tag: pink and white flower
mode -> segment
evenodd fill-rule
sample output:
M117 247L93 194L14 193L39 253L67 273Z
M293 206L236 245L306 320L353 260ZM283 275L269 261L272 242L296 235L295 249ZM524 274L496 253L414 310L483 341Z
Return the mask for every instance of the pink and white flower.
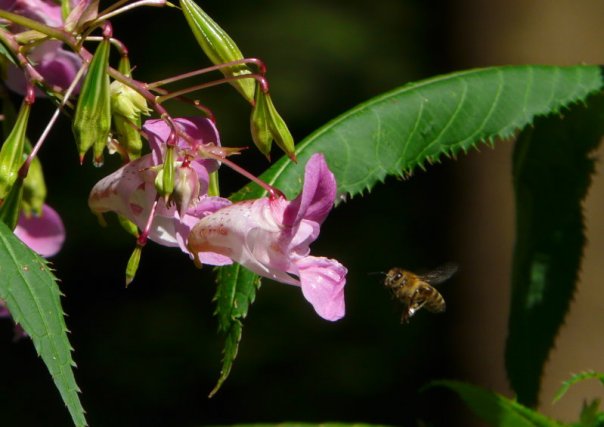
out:
M173 204L167 205L163 199L158 197L155 185L156 168L163 164L163 157L167 140L170 134L170 127L162 120L148 120L143 127L152 148L152 152L126 165L99 181L92 189L89 198L89 207L96 213L114 212L127 218L143 230L151 214L153 205L157 200L157 207L149 231L149 239L164 246L178 247L187 254L186 240L191 229L201 218L231 204L227 199L207 195L209 173L217 169L219 164L215 161L197 158L196 144L219 144L219 136L214 124L208 119L197 117L194 118L178 118L174 120L176 126L190 137L192 141L186 141L181 138L177 141L176 154L177 168L185 167L189 169L188 177L181 185L195 187L180 207ZM201 254L202 262L214 265L224 265L232 262L229 258L216 253L205 252Z
M257 199L235 203L201 219L192 229L188 241L189 250L194 253L214 252L228 257L259 275L287 284L301 286L304 297L309 301L320 316L328 320L338 320L345 315L344 291L347 269L336 260L311 256L309 246L319 235L320 227L334 204L336 193L335 179L328 167L322 154L315 154L309 160L305 169L304 184L301 194L291 202L282 197Z
M57 41L46 41L32 50L28 55L35 68L44 78L47 84L65 89L71 84L82 64L80 57L73 52L63 49L61 43ZM63 27L63 22L60 4L51 0L0 0L0 9L9 11L43 23L52 27ZM7 66L6 83L11 90L23 95L25 91L26 83L22 70L13 64ZM36 91L37 95L42 95L42 91ZM88 0L80 0L85 4Z

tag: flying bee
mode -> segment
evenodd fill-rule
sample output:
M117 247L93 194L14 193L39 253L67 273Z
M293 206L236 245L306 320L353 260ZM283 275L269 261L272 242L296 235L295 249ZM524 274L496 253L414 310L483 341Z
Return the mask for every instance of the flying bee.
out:
M431 312L443 312L446 308L446 304L444 299L440 293L433 287L442 283L452 277L458 269L458 265L454 263L447 263L435 269L423 274L418 274L396 267L391 269L386 273L386 277L384 282L385 286L391 289L395 297L401 301L405 306L401 319L401 323L408 323L410 318L422 307Z

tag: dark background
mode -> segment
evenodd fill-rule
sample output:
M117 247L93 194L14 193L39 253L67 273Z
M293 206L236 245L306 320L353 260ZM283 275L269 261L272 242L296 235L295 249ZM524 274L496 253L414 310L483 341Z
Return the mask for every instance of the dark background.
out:
M364 197L357 197L335 209L323 226L320 239L313 245L313 253L338 259L350 269L346 291L347 316L334 324L319 318L297 288L265 281L246 321L239 355L229 379L213 399L206 398L219 376L222 343L213 314L214 277L210 267L198 271L180 251L150 244L146 247L137 278L128 289L124 288L124 268L135 242L108 216L110 228L101 228L85 203L93 183L118 166L114 158L99 170L88 162L80 168L68 121L62 120L41 152L49 191L48 201L61 213L67 227L67 241L61 253L53 259L65 296L63 302L77 366L75 373L91 426L193 426L230 423L300 421L316 422L333 421L365 422L412 426L420 420L435 426L471 425L467 410L453 394L437 390L418 392L431 379L448 378L471 380L487 387L502 383L495 381L476 382L485 370L502 371L500 360L483 359L476 365L463 354L481 355L484 348L502 344L505 333L498 328L486 333L499 344L472 338L481 327L463 316L476 307L473 288L484 266L463 247L481 251L474 234L489 234L493 229L464 229L459 220L469 210L477 211L468 201L469 162L445 162L404 181L391 178ZM273 98L297 141L361 101L408 82L468 67L490 65L498 60L487 52L478 56L485 33L473 30L471 2L400 0L294 2L267 0L199 3L234 38L244 54L265 60ZM10 323L0 321L0 426L70 426L68 415L44 366L27 339L13 344ZM150 81L209 65L177 9L140 9L113 20L115 36L128 45L136 79ZM399 325L400 307L382 286L381 277L368 274L398 266L415 269L430 268L447 261L460 261L463 270L442 289L450 309L443 315L418 314L409 325ZM198 97L215 112L224 146L251 145L248 126L249 106L228 86L206 90ZM259 174L268 163L252 148L236 161ZM246 181L223 168L221 183L225 194L238 189ZM30 133L36 136L53 110L41 100L35 108L40 122ZM505 325L506 299L495 303L498 326ZM170 104L174 116L194 113L182 105ZM503 272L493 272L494 280L505 281L508 266L503 258ZM489 193L496 203L500 194Z

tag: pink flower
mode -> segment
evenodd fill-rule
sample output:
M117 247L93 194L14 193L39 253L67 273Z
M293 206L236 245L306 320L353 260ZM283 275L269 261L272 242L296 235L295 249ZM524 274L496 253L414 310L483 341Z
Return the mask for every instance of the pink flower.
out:
M336 194L335 178L329 169L322 154L315 154L309 160L305 169L304 185L301 193L293 202L281 197L272 199L264 198L235 203L201 219L193 228L189 236L188 247L192 253L211 251L227 256L257 274L283 283L301 286L304 297L309 301L320 316L328 320L337 320L345 315L344 288L347 269L336 260L311 256L309 246L319 236L320 226L333 206Z
M22 214L13 233L25 244L40 255L44 257L51 257L59 252L65 240L65 230L60 217L57 212L48 205L44 205L40 215L32 215L28 217Z
M193 145L182 139L177 140L177 176L179 168L188 168L187 178L180 185L193 187L181 206L167 205L162 198L158 198L154 182L157 175L156 167L162 165L166 141L171 131L163 120L148 120L143 127L149 139L153 152L131 162L99 181L92 189L89 198L89 206L93 212L102 213L112 211L127 218L136 224L140 229L144 229L155 201L158 200L156 212L149 231L149 238L159 244L172 247L178 247L188 254L186 240L192 227L201 218L231 204L227 199L207 196L209 173L217 169L218 165L216 161L197 158L196 145L211 143L219 145L219 136L214 124L207 118L175 118L175 124L188 134L193 140ZM229 258L212 252L201 253L202 261L214 265L224 265L232 262Z
M44 78L47 83L65 89L71 84L77 72L82 66L82 62L79 56L72 52L62 49L62 44L57 41L46 41L30 51L28 56L34 67ZM0 0L0 8L38 21L53 27L63 27L63 22L60 4L51 0ZM25 80L22 69L10 63L7 68L6 83L10 89L22 95L25 93ZM24 28L17 28L13 26L12 30L20 31ZM36 90L37 95L43 95L42 91Z

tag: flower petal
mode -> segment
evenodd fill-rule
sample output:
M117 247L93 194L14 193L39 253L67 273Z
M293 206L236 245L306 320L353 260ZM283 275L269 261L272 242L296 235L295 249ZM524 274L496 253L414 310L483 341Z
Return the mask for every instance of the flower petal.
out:
M304 297L312 304L316 312L323 318L327 320L334 321L342 318L345 314L344 289L346 279L347 269L335 260L322 257L315 257L310 256L300 259L295 262L301 282L301 286Z
M321 153L315 153L308 161L305 167L304 183L302 191L298 197L292 201L285 211L283 221L285 225L291 226L295 226L303 219L311 220L321 224L324 220L333 206L336 195L336 182L333 174L328 167L324 157Z
M17 237L33 250L44 257L49 257L58 253L62 246L65 239L65 230L60 217L56 211L45 204L42 209L41 215L37 216L33 215L28 218L23 215L20 218L14 233Z

